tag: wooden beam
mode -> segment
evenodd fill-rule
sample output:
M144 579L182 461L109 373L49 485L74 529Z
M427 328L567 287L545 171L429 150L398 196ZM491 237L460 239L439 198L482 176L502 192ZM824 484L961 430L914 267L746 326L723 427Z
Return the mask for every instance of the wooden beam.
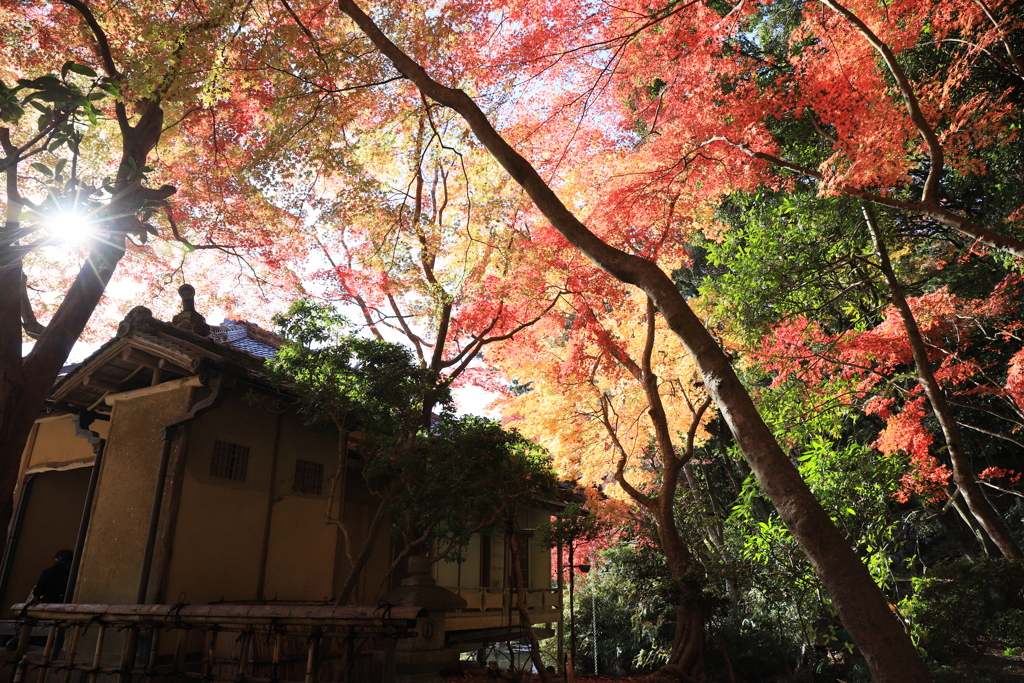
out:
M106 381L93 376L94 375L87 375L83 381L83 385L98 389L105 392L110 392L114 393L122 391L121 385Z
M176 364L165 359L159 358L135 348L126 348L121 355L122 360L156 370L165 370L180 375L192 375L190 371Z

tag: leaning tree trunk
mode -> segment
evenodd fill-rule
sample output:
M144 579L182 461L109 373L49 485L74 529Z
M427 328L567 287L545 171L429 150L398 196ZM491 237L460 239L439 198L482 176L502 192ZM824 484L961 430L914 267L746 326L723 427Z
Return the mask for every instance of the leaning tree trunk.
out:
M163 130L163 111L158 99L141 99L132 103L137 116L134 126L129 120L127 102L117 101L115 112L121 138L122 156L113 184L115 192L91 242L89 254L53 317L41 331L36 331L37 341L28 356L21 358L22 306L24 287L20 239L12 239L20 227L18 212L23 201L19 193L17 149L11 142L9 129L0 126L0 143L8 160L15 160L5 170L8 211L0 238L0 420L0 529L8 529L13 515L13 492L19 475L21 454L30 431L65 361L96 307L125 249L126 235L147 229L136 215L146 201L163 201L175 193L177 189L168 185L155 189L143 187L137 174L158 142ZM82 0L64 0L78 12L91 33L108 79L120 83L122 77L114 63L106 35L89 8Z
M1021 549L1009 532L1002 518L981 490L966 452L959 426L954 417L945 393L935 377L920 329L893 270L885 244L872 211L865 204L864 215L872 237L880 263L880 267L889 288L891 301L900 314L915 364L919 381L929 401L942 430L952 464L954 484L963 496L971 513L1006 559L1023 559Z
M720 346L689 307L671 279L653 262L617 249L602 241L573 215L531 165L503 139L472 99L465 92L440 85L417 63L395 45L352 0L339 0L340 7L397 69L426 96L459 112L484 146L528 194L556 230L599 267L618 279L643 289L663 313L668 325L691 355L703 377L708 394L712 397L759 481L824 584L843 623L866 660L876 683L923 683L932 679L922 659L868 570L810 490L757 411L749 395Z
M662 672L674 675L687 682L703 680L704 664L704 623L699 601L700 595L694 595L692 591L683 591L683 595L676 607L676 621L673 645L668 662ZM686 580L688 572L693 566L692 555L681 537L670 504L667 517L662 510L656 514L659 542L666 557L673 580L681 584Z

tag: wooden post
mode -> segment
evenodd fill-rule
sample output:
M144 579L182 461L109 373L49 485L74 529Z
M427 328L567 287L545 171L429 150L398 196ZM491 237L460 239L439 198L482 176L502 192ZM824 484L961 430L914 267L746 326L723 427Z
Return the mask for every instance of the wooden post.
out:
M15 660L17 664L12 681L14 683L21 683L24 678L25 670L28 665L25 657L30 641L32 627L29 621L23 621L21 627Z
M396 639L388 637L385 642L382 683L394 683L396 672Z
M185 652L188 638L187 637L188 631L179 628L177 631L176 645L172 663L171 672L172 677L178 676L182 672L182 668L184 661Z
M39 675L37 679L37 683L44 683L45 677L48 669L52 654L53 647L57 630L57 622L51 622L48 633L46 642L39 667Z
M156 660L159 647L160 634L160 630L158 626L154 625L150 642L150 653L146 668L145 675L145 679L152 679L155 675Z
M279 680L280 660L283 634L279 632L275 634L271 664L271 668L270 683L275 683Z
M92 666L87 679L87 683L95 683L97 678L97 674L100 668L106 627L104 624L99 624Z
M72 632L67 648L67 655L65 659L64 670L61 677L61 683L69 683L71 673L74 663L82 627L79 623L73 627Z
M319 628L314 628L311 633L308 641L307 656L307 662L304 683L313 683L315 675L317 654L320 637Z
M216 628L209 630L207 652L207 656L202 679L205 681L211 680L213 674L214 660L216 652L216 643L218 634L218 630Z
M557 653L557 662L561 675L565 676L564 645L564 614L563 603L564 581L564 571L563 548L561 538L556 542L557 562L557 577L558 600L559 618L557 628L557 637L556 641Z
M131 672L134 667L138 643L138 627L131 625L127 627L119 665L118 678L118 683L130 683L131 679Z
M235 676L235 682L240 683L245 680L245 676L247 667L247 661L249 657L251 644L253 635L251 631L243 631L239 638L240 642L240 650L238 663Z

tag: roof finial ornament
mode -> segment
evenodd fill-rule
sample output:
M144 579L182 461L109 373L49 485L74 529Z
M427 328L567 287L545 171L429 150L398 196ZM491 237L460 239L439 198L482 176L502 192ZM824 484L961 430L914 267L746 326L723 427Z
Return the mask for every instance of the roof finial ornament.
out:
M172 324L177 328L191 332L201 336L210 336L210 327L206 322L204 317L196 311L194 298L196 293L195 288L189 284L183 284L177 291L182 300L182 311L173 317Z
M153 315L151 310L143 306L135 306L126 316L119 325L117 330L116 337L121 338L127 336L134 330L152 332L153 322Z

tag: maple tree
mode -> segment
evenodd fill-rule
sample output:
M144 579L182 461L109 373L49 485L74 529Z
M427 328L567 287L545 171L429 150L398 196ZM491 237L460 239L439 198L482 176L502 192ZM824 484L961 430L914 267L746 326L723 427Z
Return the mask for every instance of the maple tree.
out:
M965 450L959 426L953 415L946 394L935 377L924 341L919 327L890 262L889 255L874 215L870 210L865 210L865 220L871 232L881 270L889 287L892 303L899 313L907 340L910 347L919 381L940 424L952 464L952 478L972 513L1005 557L1009 559L1022 559L1021 549L1010 534L1001 516L984 495L976 479Z
M809 186L824 194L853 196L893 210L907 230L929 231L948 242L960 235L1010 254L1019 254L1020 200L1006 187L978 201L971 191L986 171L1014 167L1013 154L998 153L1017 136L1014 110L1021 74L1015 43L1014 3L961 2L948 10L908 1L880 8L866 3L663 3L592 7L557 3L383 3L373 16L408 51L403 54L353 2L339 4L374 44L374 50L326 5L261 4L220 8L246 30L227 31L216 54L203 53L209 78L174 101L200 103L175 129L179 181L174 225L186 245L239 242L294 287L311 243L320 238L330 297L359 304L370 326L422 316L433 332L407 334L427 366L447 376L470 366L486 339L512 335L554 303L563 283L544 283L544 297L530 296L542 258L520 268L518 256L552 245L524 238L546 219L572 245L617 279L641 287L691 354L705 386L776 507L812 561L879 680L924 680L927 676L869 576L773 439L715 337L706 332L669 275L685 261L677 255L656 261L654 245L690 238L696 226L715 238L714 207L724 193ZM469 229L444 208L452 183L469 159L460 191L477 182L496 196L480 223ZM569 205L575 213L590 212L585 227L561 201L568 166L582 167L599 152L622 163L587 166L595 193ZM155 81L167 74L159 51L203 45L191 32L186 39L148 42L138 72ZM490 171L459 117L534 202L535 210ZM119 42L144 33L135 16L103 15L107 31L116 24ZM372 140L373 131L395 131L407 153L392 165L387 132ZM476 244L496 222L505 232L492 253ZM1007 392L1019 392L1020 360L1011 365ZM450 258L459 245L474 245L466 266ZM401 176L400 191L389 192L375 179ZM354 159L361 136L374 159ZM358 210L353 242L341 232ZM309 226L319 213L329 218L320 234ZM430 278L437 264L456 276ZM63 44L80 45L67 31ZM387 295L406 299L393 308Z
M579 280L593 275L592 268L575 267L566 284L577 292L543 321L488 355L489 362L498 363L513 377L530 377L527 389L505 400L502 413L532 436L551 445L560 468L589 484L613 479L624 494L653 518L661 551L665 554L672 577L681 585L694 569L694 553L678 526L675 508L680 485L690 488L690 496L699 496L689 463L699 428L711 402L702 393L692 367L662 349L667 330L659 327L653 303L638 301L636 294L603 278L604 288L579 290ZM679 673L688 678L699 678L703 672L703 615L700 609L700 596L683 591L675 613L676 637L664 671ZM704 524L720 546L721 538L712 525ZM681 443L672 435L682 433Z
M552 225L573 245L612 276L643 289L662 312L667 323L693 357L706 386L770 498L819 573L847 627L862 650L877 680L928 680L927 671L866 570L793 467L766 426L732 368L728 358L693 313L668 276L653 262L610 246L582 224L538 174L534 167L509 145L465 92L441 85L382 33L376 24L352 2L342 0L341 7L394 66L430 98L458 111L484 146L522 186Z
M902 499L915 489L930 500L945 498L944 486L951 475L970 512L1007 558L1020 553L999 512L979 490L961 428L1013 441L1017 407L1000 377L1015 351L1016 307L1011 304L1016 285L1012 274L988 292L973 270L949 264L941 244L901 251L896 275L885 239L900 240L899 246L922 242L920 235L907 236L891 230L898 222L885 215L889 236L885 237L873 213L845 215L831 202L790 196L779 211L767 203L732 217L737 229L717 251L720 264L741 271L745 268L736 258L735 245L744 241L742 260L760 269L777 269L771 305L750 317L738 316L756 334L769 333L753 356L775 374L774 387L783 387L796 376L808 383L817 402L833 397L848 405L861 404L867 413L884 417L888 426L878 435L877 446L885 454L909 453L912 465ZM748 312L757 308L760 295L731 275L710 286ZM789 233L791 222L807 227L814 216L827 222L811 229L808 242L791 242L784 255L770 256L776 237ZM952 472L928 450L935 437L921 422L929 412L935 415L948 450ZM982 410L1003 425L981 425L964 410ZM920 386L903 384L900 375L909 364L919 376ZM901 277L925 295L907 302ZM948 287L978 291L978 299L952 295ZM944 282L943 288L928 294L928 288ZM785 269L778 269L779 257L789 262ZM803 270L817 281L804 281ZM972 450L982 450L976 440Z
M423 104L376 133L346 144L345 153L350 168L327 173L318 182L320 198L313 207L318 223L307 235L308 252L328 265L310 274L321 299L352 307L375 339L404 338L422 367L433 373L444 386L460 386L471 380L486 385L489 380L478 364L486 346L509 339L530 325L557 301L560 291L557 283L545 283L530 252L520 249L528 240L516 225L523 217L522 204L509 196L507 179L498 178L485 155L443 135L451 126L450 113ZM382 163L382 146L394 147L397 141L407 141L400 163ZM407 184L395 188L395 175Z
M656 84L647 92L631 91L636 121L650 147L646 152L658 185L695 184L717 164L734 176L733 186L750 188L764 181L783 188L789 179L809 180L824 194L854 196L960 232L977 242L1020 257L1019 202L996 215L986 215L988 227L970 218L977 209L949 202L959 181L986 173L986 160L979 148L993 150L1015 139L1016 95L1021 80L1018 66L995 57L998 75L972 78L1000 49L1016 56L1011 39L1012 2L992 9L981 3L965 3L954 12L934 11L911 1L891 7L825 1L821 2L706 7L699 22L695 12L680 12L638 41L644 47L624 53L619 71L632 76L623 83ZM922 49L939 53L931 60L918 58ZM714 183L707 191L718 192L723 185Z
M128 234L144 240L151 229L145 223L157 204L176 192L169 184L155 190L144 185L148 158L159 139L164 124L161 100L176 75L173 71L149 93L134 100L132 114L121 95L127 84L114 60L106 35L87 6L73 0L67 2L74 21L84 23L92 35L105 75L100 79L92 69L69 60L59 75L49 74L32 79L20 79L15 87L2 86L4 127L0 129L6 194L0 274L0 492L0 525L6 526L11 518L14 490L23 444L38 413L71 348L85 326L124 251ZM88 254L58 308L44 328L35 317L28 298L23 263L28 254L56 242L43 219L47 210L81 211L87 208L93 212L94 230L87 243ZM100 187L91 186L79 164L87 125L97 123L99 93L118 97L113 107L122 150L114 175ZM32 201L26 193L20 165L31 158L46 159L46 155L67 155L51 167L37 160L32 167L42 179L43 200ZM22 359L22 324L37 341L28 355ZM35 132L18 124L35 123Z
M953 467L960 471L954 482L975 516L1007 557L1018 553L1014 539L996 540L1001 528L1006 528L995 509L979 511L971 505L969 495L978 495L976 477L965 453L961 427L1013 442L1012 430L1019 424L1018 408L1009 391L990 376L999 369L998 363L982 368L981 352L1009 357L1016 345L1011 337L986 340L988 326L1018 325L1008 306L1017 285L1010 280L987 300L961 299L944 290L899 303L885 312L885 319L878 327L860 332L852 330L830 335L818 324L801 317L779 328L779 334L757 354L776 374L775 385L783 385L793 377L808 381L826 395L836 395L838 385L849 385L839 394L841 401L862 405L865 412L884 418L886 427L877 435L876 447L885 454L909 453L911 472L904 477L903 501L915 493L932 502L946 498L945 486L953 472L929 452L935 437L922 423L927 414L925 398L932 409L945 398L947 415L939 417L939 426L947 435L953 428L959 443L949 447ZM998 432L982 426L965 415L952 415L952 405L986 412L1004 425ZM898 377L911 362L919 367L936 366L929 379L920 379L920 386L902 386ZM908 335L906 319L913 321L914 329ZM985 514L997 516L995 521L982 519ZM1010 353L1003 347L1010 340Z

